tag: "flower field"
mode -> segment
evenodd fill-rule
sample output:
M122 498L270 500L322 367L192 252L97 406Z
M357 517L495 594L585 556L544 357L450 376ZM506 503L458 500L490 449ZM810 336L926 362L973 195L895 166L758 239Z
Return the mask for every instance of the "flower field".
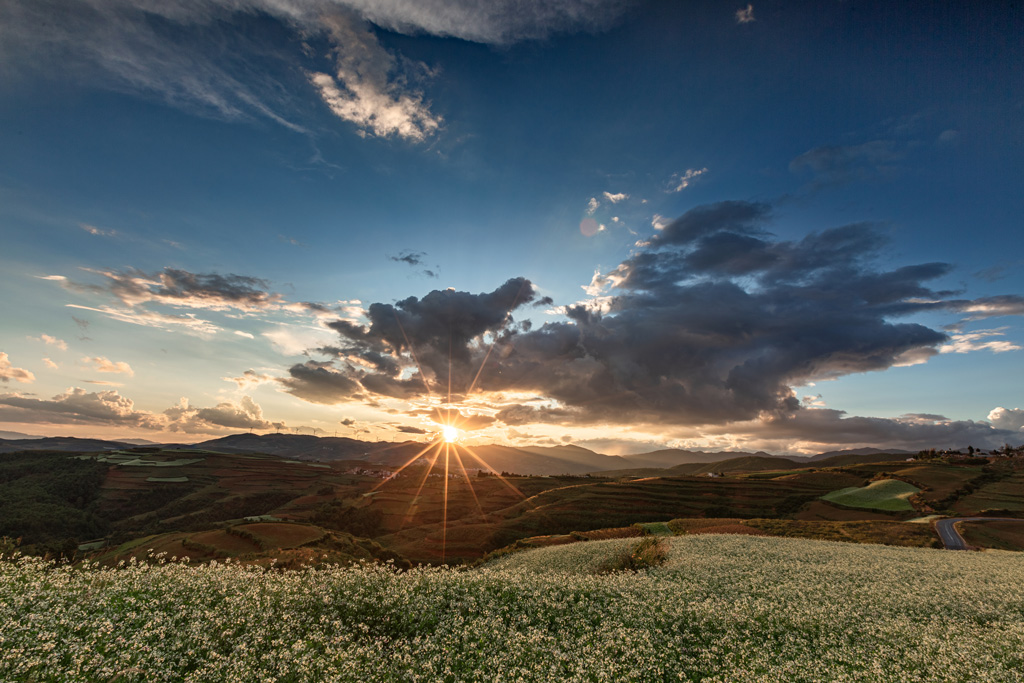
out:
M761 537L701 535L666 539L670 551L665 565L641 572L599 573L607 558L637 543L637 538L593 541L510 554L476 570L419 569L402 573L377 564L284 572L224 564L190 566L179 562L135 563L119 569L51 567L34 558L0 563L0 681L1001 681L1024 681L1024 556L1014 553L969 553Z

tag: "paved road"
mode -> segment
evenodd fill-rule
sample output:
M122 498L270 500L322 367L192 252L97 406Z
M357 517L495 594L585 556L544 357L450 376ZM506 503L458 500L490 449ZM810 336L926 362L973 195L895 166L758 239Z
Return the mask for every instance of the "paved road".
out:
M1024 519L1016 518L967 517L962 518L952 518L940 520L936 522L936 529L945 548L951 550L967 550L968 547L965 541L955 527L955 523L964 521L968 522L981 521L1015 521L1024 523Z

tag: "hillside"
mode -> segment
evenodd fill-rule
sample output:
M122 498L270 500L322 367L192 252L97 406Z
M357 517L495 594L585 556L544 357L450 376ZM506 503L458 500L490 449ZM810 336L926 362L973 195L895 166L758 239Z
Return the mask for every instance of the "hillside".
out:
M639 572L606 572L604 568L637 546L638 539L595 541L510 554L478 570L422 569L400 572L379 566L276 572L230 565L134 564L119 570L49 571L45 564L0 562L0 612L5 624L0 673L5 680L143 681L200 680L213 682L268 679L307 683L331 680L376 682L400 680L490 682L511 674L523 682L704 680L711 681L920 681L940 683L967 681L1018 681L1024 665L1020 628L1024 558L1018 554L969 553L785 539L706 535L665 539L663 565Z

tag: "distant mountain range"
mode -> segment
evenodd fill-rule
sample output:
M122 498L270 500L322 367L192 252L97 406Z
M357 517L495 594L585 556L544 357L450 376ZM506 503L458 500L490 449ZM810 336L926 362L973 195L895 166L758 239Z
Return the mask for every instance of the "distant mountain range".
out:
M467 447L461 445L450 452L449 465L455 471L474 469L492 469L497 472L542 475L602 473L613 476L676 476L732 471L749 471L817 466L832 466L881 461L907 455L910 451L867 448L822 453L811 457L777 456L762 452L711 452L668 449L632 455L605 455L574 445L517 448L509 446L487 445ZM397 468L421 455L434 456L428 444L412 441L392 443L368 442L342 437L318 437L309 435L277 434L262 435L242 433L194 444L160 444L138 439L115 441L61 437L0 438L0 453L34 450L76 451L89 452L120 449L161 447L185 450L204 450L231 453L261 453L288 459L315 461L363 461Z

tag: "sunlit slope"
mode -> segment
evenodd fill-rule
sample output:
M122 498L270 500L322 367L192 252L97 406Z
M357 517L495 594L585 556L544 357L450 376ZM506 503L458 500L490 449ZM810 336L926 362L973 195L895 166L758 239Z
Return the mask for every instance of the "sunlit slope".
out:
M908 498L914 494L920 492L919 488L905 482L893 479L886 479L872 482L864 487L855 487L843 489L829 493L822 497L823 500L849 507L872 509L887 511L909 511L914 509Z
M1007 553L970 553L733 536L695 536L670 539L666 564L643 572L599 573L604 561L638 539L589 542L510 555L475 571L424 569L400 573L378 566L278 572L229 565L132 567L118 571L51 571L32 563L0 563L0 618L4 624L0 679L68 681L286 680L291 681L663 681L1021 681L1024 659L1024 555Z

